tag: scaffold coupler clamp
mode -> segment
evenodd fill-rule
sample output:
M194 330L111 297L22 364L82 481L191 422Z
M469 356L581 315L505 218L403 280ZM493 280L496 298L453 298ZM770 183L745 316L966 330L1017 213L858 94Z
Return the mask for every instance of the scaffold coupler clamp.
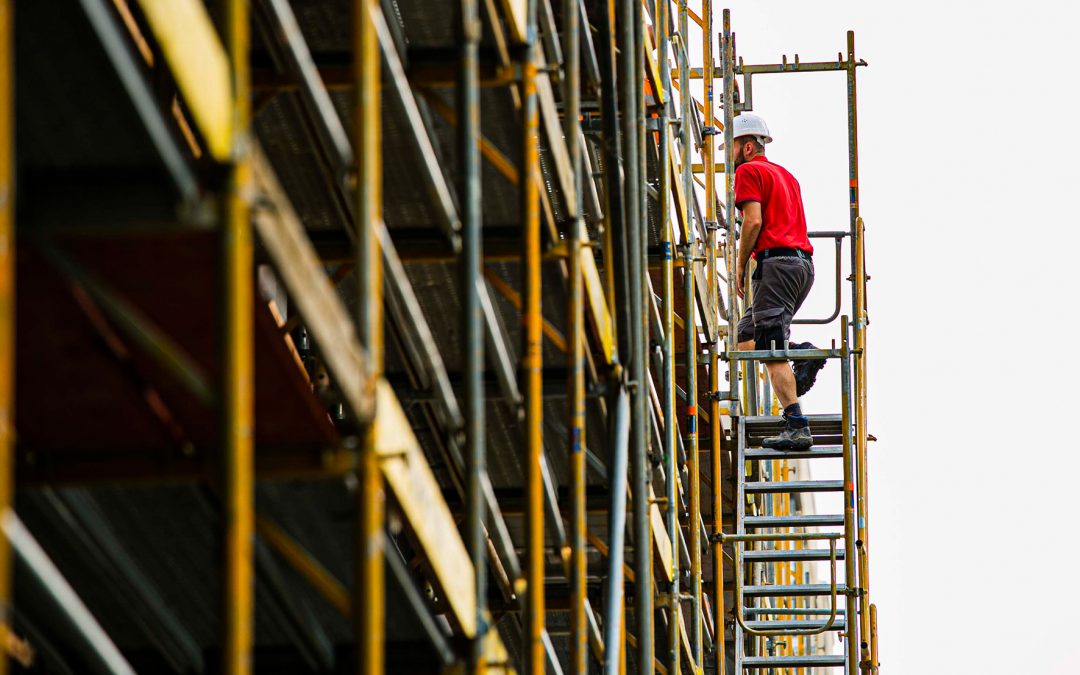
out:
M705 126L702 130L702 134L704 137L720 135L724 132L717 127L709 126Z

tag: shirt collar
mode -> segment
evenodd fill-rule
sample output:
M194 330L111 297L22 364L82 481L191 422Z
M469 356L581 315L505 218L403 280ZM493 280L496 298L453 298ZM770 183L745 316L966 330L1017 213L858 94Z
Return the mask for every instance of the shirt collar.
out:
M763 154L758 154L749 161L768 161L766 156Z

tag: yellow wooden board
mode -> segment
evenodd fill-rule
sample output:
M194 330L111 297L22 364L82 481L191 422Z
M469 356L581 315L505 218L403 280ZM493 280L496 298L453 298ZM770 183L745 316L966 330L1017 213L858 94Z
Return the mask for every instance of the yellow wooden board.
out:
M610 364L615 360L614 328L610 313L606 303L606 298L591 246L582 246L581 254L582 260L582 271L590 312L597 335L600 341L606 362Z
M232 112L232 90L228 58L203 2L199 0L139 0L139 4L154 36L159 45L188 107L212 157L219 162L226 162L231 156L233 127Z
M476 634L476 610L473 566L441 489L412 430L411 426L390 384L383 378L378 384L376 398L376 449L387 485L394 495L421 546L446 598L447 604L468 638Z
M502 0L502 4L504 9L512 40L519 43L525 42L526 36L526 22L527 0Z

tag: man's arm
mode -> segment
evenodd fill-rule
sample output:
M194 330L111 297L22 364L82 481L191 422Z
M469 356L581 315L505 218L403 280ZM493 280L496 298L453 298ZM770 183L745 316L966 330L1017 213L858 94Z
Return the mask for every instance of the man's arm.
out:
M744 276L746 268L756 244L762 225L761 203L757 201L745 201L741 206L743 217L738 256L737 279L737 289L739 297L744 297Z

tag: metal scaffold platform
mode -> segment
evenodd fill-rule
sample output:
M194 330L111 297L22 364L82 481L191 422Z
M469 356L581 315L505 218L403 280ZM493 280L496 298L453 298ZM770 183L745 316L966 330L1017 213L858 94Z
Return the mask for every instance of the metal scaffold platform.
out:
M877 673L876 611L869 590L865 261L858 174L854 35L836 61L746 65L737 55L729 14L706 0L273 0L0 0L0 503L0 604L4 608L1 672L84 673L743 673ZM753 107L753 77L826 70L847 76L850 220L847 230L810 232L835 247L835 312L813 322L837 328L831 348L738 351L734 329L746 305L737 295L732 119ZM814 449L790 453L760 447L780 419L764 362L826 357L842 372L833 408L810 418ZM842 513L816 513L812 494L841 494ZM842 475L826 481L815 466L842 463Z

